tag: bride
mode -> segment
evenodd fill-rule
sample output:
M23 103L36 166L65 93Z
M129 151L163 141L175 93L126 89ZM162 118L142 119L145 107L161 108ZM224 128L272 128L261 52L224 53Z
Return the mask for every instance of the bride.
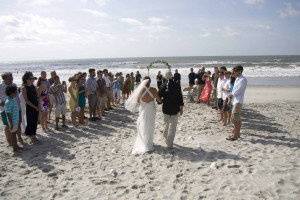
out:
M125 103L125 108L132 112L139 112L139 115L137 119L137 135L135 143L131 154L142 154L153 150L153 138L155 127L155 119L156 111L155 98L159 102L161 101L156 89L150 86L151 81L150 77L146 76L139 86L133 92Z

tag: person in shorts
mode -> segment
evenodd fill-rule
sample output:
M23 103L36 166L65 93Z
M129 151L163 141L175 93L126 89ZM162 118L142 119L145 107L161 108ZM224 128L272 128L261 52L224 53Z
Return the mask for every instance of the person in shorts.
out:
M11 85L6 87L6 91L7 98L5 102L4 109L7 119L7 124L9 129L9 133L10 137L11 145L13 147L13 151L16 152L20 151L22 149L18 146L17 141L17 135L20 131L20 108L17 99L17 88L15 85Z
M11 146L10 135L7 118L6 114L4 110L4 105L7 98L6 92L5 92L7 87L10 86L15 86L17 85L13 83L13 78L12 73L8 72L6 72L1 75L3 81L0 85L0 109L2 121L4 125L4 130L8 145ZM17 135L18 142L22 145L24 144L24 142L21 136L21 130ZM20 108L20 116L22 116L20 102L19 96L19 92L17 91L16 99ZM20 125L22 121L22 117L20 117Z
M61 84L59 76L55 76L54 79L54 83L50 88L49 93L53 95L55 99L56 104L55 105L55 114L56 130L60 129L59 128L58 125L60 117L62 117L62 127L67 129L65 116L66 114L66 103L65 94L67 91L66 81L65 83L64 80Z
M243 71L243 66L239 65L233 68L233 76L236 78L234 84L231 94L228 96L233 99L232 100L233 107L232 110L232 115L231 119L234 126L234 127L232 131L232 135L225 139L232 141L237 140L240 136L240 131L242 123L241 116L241 111L244 100L245 91L247 86L247 78L242 75Z
M98 104L97 89L98 85L97 87L96 73L95 69L91 68L90 70L89 68L89 77L86 82L85 88L86 90L86 94L88 98L89 110L90 115L90 119L91 121L95 121L99 118L96 115L97 108Z
M98 103L97 107L98 106L97 110L98 116L101 119L104 114L106 106L107 98L107 94L106 89L107 91L106 84L106 83L103 77L103 72L100 70L98 70L97 73L97 89Z
M229 98L229 97L231 90L231 78L230 80L231 73L230 71L226 71L225 74L226 81L223 86L222 91L223 91L222 95L223 105L223 126L225 126L230 123L230 118L229 118L231 110L231 98Z
M224 84L226 81L225 73L227 70L228 69L224 66L223 66L220 68L218 81L217 86L217 107L219 112L220 118L219 122L220 120L222 123L223 119L224 116L222 115L224 114L223 111L223 98L222 100L223 93L222 89L224 85Z
M113 95L114 103L117 107L118 106L120 102L121 98L121 83L119 77L115 77L115 78L112 84Z

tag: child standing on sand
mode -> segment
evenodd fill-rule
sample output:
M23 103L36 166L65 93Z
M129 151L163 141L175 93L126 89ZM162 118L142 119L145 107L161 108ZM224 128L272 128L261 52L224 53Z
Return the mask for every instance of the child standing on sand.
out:
M17 91L17 87L13 85L7 87L5 92L6 92L7 97L8 97L5 102L4 109L7 116L8 124L9 128L11 145L12 145L14 153L15 152L17 152L22 149L18 146L17 142L17 138L16 136L20 130L19 128L20 118L20 109L18 103L16 99Z
M50 105L50 101L49 98L47 85L44 83L39 82L37 86L38 86L38 95L39 99L40 117L40 123L42 127L42 128L45 132L48 128L48 114Z

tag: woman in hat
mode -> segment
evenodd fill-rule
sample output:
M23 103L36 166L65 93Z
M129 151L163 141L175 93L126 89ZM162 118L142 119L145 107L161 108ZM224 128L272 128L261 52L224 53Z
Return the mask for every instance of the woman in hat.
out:
M32 143L36 143L38 141L36 137L36 133L37 129L39 112L39 106L38 95L37 90L33 83L37 78L33 76L32 72L25 72L25 73L22 78L23 84L22 92L26 105L26 113L27 125L25 130L25 134L30 137Z

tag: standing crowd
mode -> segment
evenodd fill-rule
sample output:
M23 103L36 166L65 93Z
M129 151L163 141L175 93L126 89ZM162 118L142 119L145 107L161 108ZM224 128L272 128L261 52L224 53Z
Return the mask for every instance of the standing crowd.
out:
M241 121L241 111L242 105L244 101L244 96L247 85L247 79L243 75L243 68L241 65L235 66L230 72L225 66L219 67L214 67L214 72L212 75L210 71L205 71L205 67L200 68L197 74L192 67L188 77L189 79L189 87L184 89L184 90L188 91L188 98L190 102L203 103L208 105L212 105L212 108L218 110L219 120L224 127L232 122L234 127L230 136L225 139L232 141L236 140L240 137Z
M136 86L140 84L142 77L139 72L126 74L125 78L122 73L113 74L106 69L97 71L92 68L88 70L88 74L84 72L79 72L68 79L69 84L61 80L56 72L52 71L48 80L46 71L42 71L39 78L35 77L32 72L25 72L22 78L22 85L19 89L14 82L11 72L2 74L3 81L0 85L0 106L1 116L4 126L4 130L8 145L12 147L14 152L18 152L23 149L18 144L24 144L21 134L22 126L24 134L29 137L32 144L39 142L36 136L38 123L46 133L48 130L48 124L52 119L54 114L55 129L60 129L59 124L61 122L61 129L69 128L66 124L66 114L68 106L71 113L71 122L73 126L86 125L86 120L95 121L100 121L107 111L117 107L128 98ZM202 67L196 74L192 67L189 76L189 86L183 90L188 92L188 101L192 102L203 103L211 106L219 111L220 119L224 126L232 122L234 126L232 133L227 139L232 141L240 138L241 119L240 115L247 83L247 79L242 75L243 67L239 65L228 71L226 67L214 67L214 74ZM176 69L173 75L170 73L164 77L159 70L156 77L157 87L164 99L171 99L173 103L169 104L163 108L163 112L170 117L165 119L165 124L175 131L176 127L171 124L176 124L178 117L177 113L182 111L183 104L182 97L177 100L177 96L181 96L181 76ZM89 117L85 117L85 112L86 104L88 104ZM171 95L169 88L175 88ZM174 115L174 106L178 107ZM162 92L167 90L168 96ZM65 98L68 93L68 99Z
M119 106L122 101L126 100L134 89L141 81L141 74L137 71L136 75L133 73L127 74L124 78L122 72L113 74L106 69L97 71L91 68L88 73L82 72L75 74L68 79L69 84L61 80L57 73L53 70L50 74L51 76L48 80L46 71L42 71L39 78L35 77L32 72L26 71L22 78L22 86L18 88L14 82L12 73L5 73L1 75L3 81L0 85L0 110L6 138L8 145L12 147L14 152L18 152L23 149L18 144L25 145L20 132L23 131L25 135L29 137L32 144L39 142L36 136L38 123L45 133L48 131L48 124L52 119L54 114L55 130L60 129L59 124L61 122L61 128L65 129L69 127L66 124L66 120L67 106L71 114L71 121L74 126L86 125L86 120L95 121L101 120L107 111ZM89 118L85 116L86 104L88 104Z

